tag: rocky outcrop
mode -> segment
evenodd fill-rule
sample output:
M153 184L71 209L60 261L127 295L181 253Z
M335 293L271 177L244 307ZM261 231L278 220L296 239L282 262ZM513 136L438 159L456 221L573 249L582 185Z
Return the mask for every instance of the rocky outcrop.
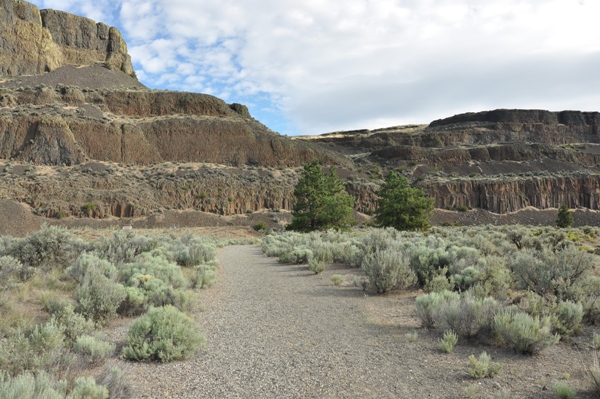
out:
M148 163L170 161L218 163L228 165L283 166L299 166L316 158L325 164L349 165L350 161L343 156L313 144L290 140L271 131L250 116L246 107L238 104L230 105L215 97L203 94L142 90L101 90L83 89L73 86L37 87L0 89L0 98L7 106L0 110L0 154L2 158L48 165L74 165L91 159L144 165Z
M454 209L464 206L471 208L478 208L501 214L513 212L529 207L541 209L558 208L565 203L570 208L586 208L594 210L600 209L600 175L587 173L575 173L561 176L503 177L476 179L457 179L453 181L429 181L419 185L435 198L435 207L443 209Z
M441 127L460 124L473 123L509 123L524 124L563 125L571 127L585 127L590 126L595 127L600 124L600 113L596 112L566 111L554 112L542 110L502 109L495 110L460 114L447 118L436 120L430 123L428 129L434 130Z
M455 145L485 145L514 142L525 143L540 143L552 145L559 145L571 143L600 143L600 113L596 112L565 111L559 112L554 112L539 110L506 110L502 109L477 113L460 114L449 118L433 121L414 144L429 147L439 147Z
M425 164L435 167L442 167L468 164L474 162L478 164L495 161L531 162L545 158L567 162L582 166L593 166L600 163L600 154L590 151L600 149L598 145L579 144L577 148L573 147L568 148L553 146L545 144L532 144L521 143L517 144L507 144L484 146L440 148L431 148L411 146L395 146L371 152L373 159L401 164Z
M139 217L162 213L168 210L194 210L226 216L232 215L247 214L266 209L277 210L292 210L294 202L293 192L302 168L274 169L250 166L236 167L188 163L164 163L145 166L129 166L111 163L91 162L69 167L42 167L13 162L4 165L0 164L0 198L10 198L30 206L37 215L54 218L71 216L92 218L119 217ZM364 211L372 210L375 203L373 191L378 185L371 183L356 182L347 182L347 189L356 196L356 209Z
M127 52L127 47L120 33L116 28L65 12L52 10L39 10L35 5L19 0L0 0L0 30L3 34L0 38L0 74L13 76L42 74L68 64L83 65L102 63L108 68L121 71L131 76L135 76L130 57Z

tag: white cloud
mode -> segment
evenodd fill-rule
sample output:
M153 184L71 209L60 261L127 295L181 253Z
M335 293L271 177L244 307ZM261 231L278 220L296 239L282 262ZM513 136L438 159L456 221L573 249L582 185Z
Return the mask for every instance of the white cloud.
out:
M92 15L100 13L112 18L124 32L140 77L149 86L168 84L175 89L201 90L226 96L228 100L256 104L256 111L276 109L295 124L300 134L366 127L375 128L388 124L423 122L461 112L500 107L516 107L593 109L600 101L600 83L596 72L600 66L600 26L596 20L600 12L598 0L498 0L491 2L476 0L247 0L145 0L95 1L45 0L44 5Z

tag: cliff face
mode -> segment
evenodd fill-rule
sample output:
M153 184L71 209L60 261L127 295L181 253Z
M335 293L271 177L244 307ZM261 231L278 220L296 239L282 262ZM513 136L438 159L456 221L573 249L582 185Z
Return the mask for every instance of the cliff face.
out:
M168 161L219 163L229 165L296 166L318 159L327 164L349 165L349 161L342 156L309 143L296 142L272 132L249 116L247 108L239 104L229 105L217 98L202 94L152 91L146 90L96 90L67 86L52 87L39 86L27 88L0 88L0 101L6 106L0 110L0 157L46 165L77 164L90 159L137 164Z
M19 0L0 0L0 30L3 34L0 38L0 75L33 75L51 71L68 64L83 65L102 63L109 68L121 71L131 76L135 76L130 57L127 52L127 47L118 30L101 23L96 23L90 19L55 10L39 10L35 5Z
M532 207L540 209L557 208L564 204L572 208L586 208L594 210L600 209L600 174L575 173L565 176L536 176L529 178L521 178L501 177L494 179L459 179L454 182L428 182L420 185L435 198L435 207L443 209L453 209L463 206L471 208L479 208L502 214L517 211L527 207Z
M170 210L194 210L222 215L247 214L264 209L291 210L293 206L293 192L302 168L275 169L250 166L234 167L194 163L165 163L142 166L128 166L121 164L98 162L91 162L73 166L41 166L24 164L16 162L0 163L0 198L9 198L27 204L39 215L53 218L70 216L102 218L110 216L123 217L147 216ZM373 197L368 197L369 187L361 187L360 183L349 184L349 190L358 196L357 208L366 209L373 204Z

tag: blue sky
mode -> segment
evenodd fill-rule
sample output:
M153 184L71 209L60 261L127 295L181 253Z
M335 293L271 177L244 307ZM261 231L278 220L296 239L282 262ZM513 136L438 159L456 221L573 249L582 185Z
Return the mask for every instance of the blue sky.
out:
M120 29L128 45L138 77L147 87L208 93L227 101L246 104L255 118L282 135L311 134L365 128L372 129L411 123L424 123L459 113L499 108L572 109L590 111L600 111L600 23L600 0L588 0L225 0L35 0L37 7L63 10L104 22Z

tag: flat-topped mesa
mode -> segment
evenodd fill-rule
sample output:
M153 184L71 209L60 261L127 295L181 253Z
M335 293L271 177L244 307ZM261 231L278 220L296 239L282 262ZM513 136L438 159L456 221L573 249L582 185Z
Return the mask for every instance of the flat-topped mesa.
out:
M462 123L479 122L504 123L514 123L535 124L556 125L560 124L568 126L595 126L600 125L600 112L564 111L556 112L541 110L501 109L488 111L459 114L454 116L433 121L428 127L432 129L438 127Z
M512 142L530 142L556 145L580 142L595 143L600 142L600 113L596 112L566 111L555 112L540 110L514 110L501 109L489 111L461 114L448 118L433 121L425 130L419 144L426 146L466 145L479 144L490 144Z
M0 0L0 30L3 34L0 38L0 75L18 76L23 75L36 75L51 71L65 65L88 65L102 62L107 68L120 71L135 77L131 59L127 52L127 47L119 31L102 23L97 23L90 19L55 10L39 10L35 5L19 0Z

